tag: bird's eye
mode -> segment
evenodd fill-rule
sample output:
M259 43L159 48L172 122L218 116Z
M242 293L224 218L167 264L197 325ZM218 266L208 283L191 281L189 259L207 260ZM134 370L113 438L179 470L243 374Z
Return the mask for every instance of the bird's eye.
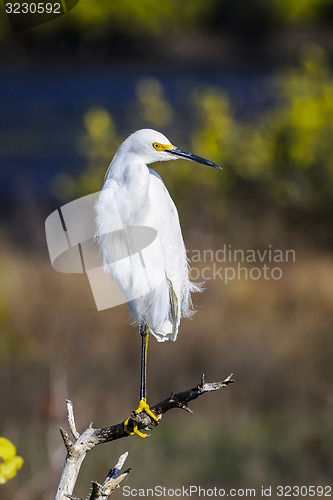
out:
M161 145L158 143L156 142L152 144L155 150L159 150Z

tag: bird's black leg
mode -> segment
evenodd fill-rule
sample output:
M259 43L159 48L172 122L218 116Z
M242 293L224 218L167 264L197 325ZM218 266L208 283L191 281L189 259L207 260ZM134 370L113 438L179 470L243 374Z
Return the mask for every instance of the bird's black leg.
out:
M140 401L136 413L140 413L144 411L148 415L158 424L159 420L155 414L150 410L149 406L146 401L147 393L147 356L148 348L149 330L145 323L142 327L140 324L140 332L142 340L141 355L141 372L140 395ZM124 428L125 432L131 435L136 434L143 438L147 438L147 435L139 431L136 421L133 425L133 431L129 431L128 427L131 417L129 417L124 423Z
M145 324L142 326L140 326L140 332L142 340L141 353L141 374L140 395L140 401L146 402L147 390L147 358L148 348L149 332L148 328Z

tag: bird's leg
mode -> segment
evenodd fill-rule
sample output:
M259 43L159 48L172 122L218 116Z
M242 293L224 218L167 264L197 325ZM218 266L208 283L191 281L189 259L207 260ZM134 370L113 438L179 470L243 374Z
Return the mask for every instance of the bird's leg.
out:
M142 340L141 349L141 373L140 394L140 401L146 401L147 391L147 360L148 350L149 332L148 328L145 324L143 327L140 327L140 332Z
M140 396L140 400L139 407L137 412L144 411L157 423L159 423L158 419L150 409L146 401L147 399L147 357L148 351L149 329L145 324L140 330L142 338L141 363L141 377Z
M158 425L159 421L155 414L151 411L149 406L146 401L147 391L147 358L148 350L149 330L147 325L140 326L140 333L142 338L141 357L141 370L140 393L140 398L139 405L135 413L140 413L144 411L147 415L149 415ZM133 432L128 431L128 424L130 420L130 416L124 423L124 429L126 433L131 434L136 434L143 438L148 436L138 430L136 421L133 424Z

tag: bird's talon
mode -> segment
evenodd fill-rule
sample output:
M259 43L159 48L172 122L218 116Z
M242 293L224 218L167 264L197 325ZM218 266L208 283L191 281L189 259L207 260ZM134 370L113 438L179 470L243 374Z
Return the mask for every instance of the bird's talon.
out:
M128 417L124 422L123 427L124 425L124 431L129 435L134 435L134 432L129 430L128 427L129 422L132 421L131 417Z
M146 438L150 436L150 434L146 434L140 431L139 431L137 422L133 421L133 419L130 415L124 422L124 430L128 435L132 435L136 434L142 438ZM138 408L132 414L132 415L136 413L137 414L144 412L150 417L151 417L155 424L156 426L159 422L159 420L157 416L151 411L149 406L143 398L142 400L140 400ZM128 424L132 421L133 423L133 431L128 430ZM152 429L148 427L147 430L152 430Z
M140 437L142 438L146 438L150 436L150 435L144 433L140 431L139 430L136 422L135 421L133 428L133 435L134 433L136 434Z
M138 409L135 411L138 413L144 412L153 419L156 424L159 424L159 420L157 416L152 412L149 406L143 398L142 400L140 400Z
M124 421L124 430L128 435L132 435L136 434L140 437L142 438L146 438L150 436L140 431L139 432L138 426L136 422L133 422L133 420L130 415L130 417ZM128 425L131 420L133 423L133 431L131 431L128 429Z

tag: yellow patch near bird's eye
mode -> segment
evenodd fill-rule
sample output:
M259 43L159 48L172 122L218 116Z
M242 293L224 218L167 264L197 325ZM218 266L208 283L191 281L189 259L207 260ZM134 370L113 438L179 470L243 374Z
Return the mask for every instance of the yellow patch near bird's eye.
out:
M158 151L164 151L170 149L172 149L172 145L166 144L162 144L155 142L152 145L155 150Z

